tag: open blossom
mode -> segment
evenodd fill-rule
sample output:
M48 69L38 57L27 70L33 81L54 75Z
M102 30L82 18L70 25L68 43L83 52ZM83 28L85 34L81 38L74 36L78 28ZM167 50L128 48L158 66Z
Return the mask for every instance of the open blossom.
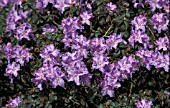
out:
M8 104L5 105L8 107L17 108L21 102L21 99L18 95L17 97L8 101Z
M82 19L82 23L85 24L90 25L90 21L89 21L93 16L93 14L92 13L88 13L88 11L85 11L81 13L80 16Z
M121 35L117 35L114 33L112 34L109 36L108 35L108 39L106 39L107 50L108 49L109 50L113 48L117 49L118 44L121 42L125 43L124 44L128 43L126 41L122 39L122 35L120 34Z
M53 44L48 44L50 45L46 45L43 51L41 51L40 55L42 59L43 57L43 61L44 63L48 62L56 64L60 63L59 62L59 58L61 57L60 52L57 48L56 50Z
M51 33L55 32L57 28L57 27L52 25L51 27L48 23L47 25L46 23L45 28L42 28L43 32L42 34Z
M10 11L8 15L7 14L6 23L6 31L9 31L17 29L16 28L17 21L21 19L21 17L15 9L15 7L13 7Z
M79 30L85 29L84 28L77 17L67 17L67 18L62 20L62 25L64 29L63 32L66 36L69 35L76 35L77 34L76 30L80 29Z
M23 49L23 47L18 45L14 47L14 49L15 53L13 54L15 54L14 57L16 61L20 63L21 66L23 66L25 62L27 63L28 62L30 61L28 60L33 58L32 54L29 53L30 49L27 48Z
M152 101L144 99L140 100L142 101L139 101L136 103L135 104L137 108L151 108L152 104L153 105Z
M106 43L104 38L93 38L92 40L91 38L90 45L90 51L92 55L93 53L93 55L97 53L98 54L102 54L106 51L107 47Z
M134 44L137 42L141 44L144 44L145 47L147 43L148 44L150 39L149 38L146 33L142 32L139 30L137 31L132 31L130 36L128 40L130 44L134 47Z
M106 6L106 8L110 11L116 11L117 6L111 2L109 2Z
M134 8L137 8L138 5L142 6L144 9L144 4L141 2L144 0L132 0L132 3L134 3Z
M168 54L162 54L156 50L155 51L151 50L144 49L140 49L140 50L136 52L136 55L140 57L142 60L143 65L149 70L151 70L151 66L153 66L157 69L165 68L163 69L167 72L169 72L169 64L170 66L169 60L170 58L169 57L170 55Z
M159 50L163 49L163 51L169 50L168 49L170 45L169 40L167 36L163 37L160 37L157 41L156 39L155 43L157 47L155 47Z
M19 41L23 39L24 38L28 40L30 40L30 36L32 32L31 25L28 23L24 23L22 24L16 28L16 36Z
M89 44L90 46L90 40L85 37L86 36L80 35L76 35L75 38L72 39L72 43L71 47L74 51L78 51L76 52L80 54L78 55L85 57L83 58L88 58L88 51L90 47Z
M108 58L107 55L103 54L96 54L93 56L93 60L92 69L98 69L102 72L104 72L104 67L109 64Z
M58 66L54 66L54 64L52 64L44 63L43 66L36 71L35 71L33 75L34 75L35 79L34 77L32 80L35 84L40 90L44 90L43 89L42 85L43 83L48 84L48 81L50 85L54 88L56 88L58 86L64 87L64 81L63 79L65 75Z
M168 29L168 27L169 21L165 15L163 14L165 13L157 13L153 15L152 18L152 22L154 26L153 28L159 32L157 33L161 33L161 31L169 30Z
M29 62L29 59L32 59L33 55L32 57L32 54L29 53L30 49L26 48L25 49L21 46L17 45L14 47L12 47L11 43L7 43L7 45L4 45L4 51L6 55L8 62L10 62L10 59L14 58L16 61L17 62L19 62L21 66L23 66L25 62Z
M119 88L121 86L119 81L118 80L118 76L117 78L114 74L116 73L112 72L109 72L104 75L104 79L101 81L100 86L102 88L102 92L101 90L103 96L107 95L107 94L111 97L113 97L114 93L114 89L117 88Z
M134 19L134 20L131 21L132 26L132 30L142 30L140 31L145 32L145 28L147 21L146 17L142 15L138 15L140 16L136 16Z
M69 81L73 81L77 84L75 85L86 84L90 84L90 80L92 76L88 71L87 67L86 66L82 60L83 58L77 54L77 52L70 53L68 52L64 54L63 53L62 60L62 64L64 69L67 73L66 80Z
M60 13L64 13L66 7L70 7L71 4L74 4L74 2L71 2L74 0L57 0L55 4L54 5L55 9L56 8L60 11L62 12Z
M138 70L138 62L140 62L131 56L127 56L129 57L124 56L122 59L117 62L119 71L121 72L121 75L119 79L121 81L125 79L129 79L127 78L132 77L132 74L136 71Z
M11 83L13 83L13 79L12 76L18 77L16 76L18 76L18 72L20 69L20 65L15 62L12 62L12 64L8 63L6 70L6 74L5 75L9 77L11 81Z

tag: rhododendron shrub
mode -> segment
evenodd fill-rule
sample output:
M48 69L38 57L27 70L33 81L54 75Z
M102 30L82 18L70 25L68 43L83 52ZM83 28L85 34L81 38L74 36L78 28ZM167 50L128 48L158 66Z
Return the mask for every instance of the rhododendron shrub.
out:
M170 107L169 100L170 85L169 81L170 77L169 73L170 59L169 48L170 44L169 22L170 13L168 8L170 3L169 0L82 0L0 0L0 64L0 107L25 108L43 107L48 108L91 108L95 107L104 108L136 108L165 108Z

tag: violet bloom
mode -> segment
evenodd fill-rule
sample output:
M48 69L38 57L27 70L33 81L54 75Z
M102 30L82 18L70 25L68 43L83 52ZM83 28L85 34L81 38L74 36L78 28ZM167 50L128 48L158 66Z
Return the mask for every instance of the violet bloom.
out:
M26 63L30 61L28 60L33 58L32 54L29 53L30 49L27 48L23 49L22 46L17 45L17 46L14 47L14 52L15 50L14 54L15 52L14 58L15 56L15 60L21 64L21 66L23 66L25 62L26 62Z
M75 36L77 34L76 30L79 30L77 29L81 30L85 29L84 28L81 23L80 23L78 18L77 17L73 17L72 19L72 17L68 17L68 18L62 20L62 25L64 29L63 32L65 35L65 39L67 35L68 36Z
M31 25L28 23L24 23L22 24L16 28L16 36L19 41L20 41L24 38L28 40L30 40L30 36L32 32Z
M61 57L60 52L57 48L56 50L53 44L48 44L50 45L46 45L43 51L41 51L40 55L43 59L44 64L45 63L48 62L56 64L59 64L59 58Z
M18 107L21 102L21 99L18 95L17 97L8 101L8 105L7 103L6 106L9 107L15 108Z
M155 11L157 9L155 8L161 9L162 8L159 3L160 0L145 0L145 2L149 4L152 11Z
M147 21L146 17L142 15L138 15L140 16L136 16L134 19L134 20L131 21L132 26L132 30L137 30L135 31L139 30L142 30L142 32L145 32L145 28Z
M5 75L9 77L11 81L11 83L13 83L13 79L12 76L14 75L16 78L18 76L18 72L20 69L20 65L15 62L12 62L12 64L9 63L7 66L6 70L6 74Z
M107 95L107 94L111 97L113 97L114 93L114 89L117 88L119 88L121 86L118 80L118 78L112 76L113 73L106 73L104 77L104 78L100 84L100 87L102 87L102 91L101 91L103 96Z
M157 47L155 48L158 50L164 49L163 50L163 51L167 51L169 47L170 46L168 37L166 35L165 37L160 37L158 40L157 39L155 43Z
M92 13L88 13L88 11L85 11L81 13L80 16L82 19L82 23L85 24L90 25L90 21L89 21L93 16L93 14Z
M36 71L35 71L33 75L36 77L31 80L35 83L35 85L41 90L43 90L42 85L43 83L48 84L48 81L50 85L54 88L56 88L58 86L64 87L64 81L63 79L65 75L58 66L56 66L53 64L44 63L43 66Z
M142 6L143 9L144 7L144 6L142 2L144 0L132 0L132 3L134 3L134 8L137 8L138 5ZM138 1L138 2L137 3L137 1Z
M7 45L4 45L3 48L4 51L7 59L8 61L9 63L11 58L15 58L15 53L11 43L8 42Z
M55 1L53 0L36 0L36 8L41 9L43 9L47 7L48 3L53 3Z
M137 108L151 108L152 104L153 105L152 101L145 99L141 99L143 100L139 101L136 103L135 104Z
M106 42L104 38L93 38L92 40L91 38L90 46L90 50L91 54L95 55L96 54L102 54L106 51L107 47Z
M108 58L107 55L101 54L96 54L93 56L93 60L92 69L99 69L103 74L104 70L104 67L109 64Z
M73 0L57 0L55 4L54 5L55 9L56 7L60 12L61 10L62 15L64 12L66 7L70 7L71 4L73 4L75 3L71 1Z
M107 95L107 94L111 97L113 97L114 93L114 89L117 88L119 88L121 86L120 83L119 78L121 74L121 73L118 69L118 68L115 63L113 63L111 64L106 66L105 68L104 79L100 82L99 86L102 88L102 92L101 90L103 96Z
M88 58L88 49L90 48L89 43L90 45L90 40L88 40L85 36L81 35L76 35L76 37L72 39L72 43L71 48L75 51L77 51L77 53L81 54L79 55L85 57L83 58Z
M0 9L6 6L10 3L11 0L1 0L0 3Z
M64 69L67 73L66 80L69 81L73 81L77 84L75 85L86 84L90 84L90 82L89 82L92 76L91 73L90 75L86 66L82 60L83 58L81 56L77 56L80 55L75 52L71 53L67 52L68 53L63 54L62 59L62 64Z
M117 6L111 2L109 2L106 6L106 7L110 12L115 11L116 11Z
M163 14L165 13L157 13L153 15L152 18L152 22L154 26L153 28L159 32L157 33L161 33L161 31L165 31L169 29L168 28L169 21L165 15Z
M18 20L21 20L21 17L15 9L14 5L7 16L6 21L6 31L8 32L12 30L15 30L16 28L16 24Z
M106 42L107 48L108 50L113 49L111 48L117 49L118 44L121 42L124 42L122 43L127 44L127 42L126 41L122 39L122 35L120 34L121 35L116 35L116 33L111 34L110 37L109 35L107 40L106 38Z
M145 47L147 43L148 44L149 44L149 40L150 40L146 33L142 32L139 30L137 31L132 31L130 36L128 40L131 46L132 45L134 48L134 44L137 42L141 44L144 44Z
M52 25L51 27L49 24L44 25L47 27L43 28L42 27L43 33L41 34L51 33L55 32L57 28L57 27Z

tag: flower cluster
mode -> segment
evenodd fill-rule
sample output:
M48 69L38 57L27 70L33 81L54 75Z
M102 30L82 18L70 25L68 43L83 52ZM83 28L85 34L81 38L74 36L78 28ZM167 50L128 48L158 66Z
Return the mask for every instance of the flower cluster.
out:
M144 8L144 4L141 2L144 0L132 0L132 3L134 3L134 8L138 8L136 7L141 6Z
M156 50L160 50L163 49L163 51L167 51L170 45L170 44L169 40L167 36L163 37L157 38L159 39L155 41L155 43L156 47L157 45Z
M65 9L65 8L69 7L74 4L75 5L78 3L76 1L78 0L36 0L36 8L41 9L42 9L46 8L49 3L53 4L53 7L57 8L61 13L64 13Z
M161 34L161 30L162 31L168 30L168 27L169 21L165 15L163 14L165 13L157 13L153 15L152 18L152 22L154 26L153 28L157 30L159 34L160 32Z
M114 33L109 36L107 36L108 38L106 40L107 49L109 50L113 49L111 48L117 49L119 43L122 42L125 44L127 44L127 42L126 41L122 39L122 34L118 35L117 35Z
M111 2L109 2L106 6L106 7L110 12L115 11L116 11L117 6Z
M13 74L16 78L18 74L17 71L21 70L20 69L20 65L23 66L24 66L25 61L26 63L29 62L29 59L32 59L33 56L29 53L30 49L27 48L23 49L22 46L16 45L18 46L12 47L11 43L7 43L7 45L3 45L5 46L3 48L6 55L7 61L8 59L8 64L6 70L6 76L10 76L9 77L11 80L11 84L13 81L12 76ZM13 59L15 59L16 62L12 62L12 64L10 64L10 60ZM17 64L18 63L20 64Z
M134 44L137 42L141 44L144 44L142 45L146 48L149 47L149 40L150 40L146 33L145 32L145 28L147 21L146 17L142 15L138 15L140 16L136 16L134 19L134 20L131 21L132 27L131 35L130 36L128 40L131 46L132 45L134 48Z
M5 105L8 107L17 108L21 102L21 100L19 96L15 97L17 98L11 99L11 100L7 102L9 103Z
M46 23L45 28L42 28L43 32L42 34L51 33L55 32L57 28L56 26L52 25L50 26L48 23L47 25Z
M103 71L104 77L105 78L101 81L100 86L102 89L102 95L106 95L107 94L111 97L113 97L114 91L115 88L119 88L121 86L120 83L122 81L125 79L129 79L127 78L132 77L132 73L133 73L138 70L138 62L140 62L131 56L127 56L129 57L124 56L123 58L116 63L109 64L109 65L107 64L104 68L104 73Z
M145 2L149 4L152 11L156 11L154 10L159 9L165 8L164 9L168 14L169 12L169 8L166 7L169 7L169 0L145 0Z
M137 31L132 31L130 36L128 40L131 46L132 44L133 48L136 42L137 42L144 45L145 48L149 43L149 39L150 40L146 33L142 32L139 30Z
M81 13L80 16L82 19L82 23L85 24L90 25L90 21L89 21L93 16L93 14L87 11L85 11Z
M163 68L165 68L163 69L167 72L169 72L169 64L170 66L169 62L170 58L169 59L169 54L162 54L156 50L154 51L155 50L141 49L140 50L136 52L136 55L140 57L141 59L142 57L142 62L147 69L150 70L151 70L151 66L153 66L158 69Z
M135 103L137 108L151 108L152 104L153 105L152 101L144 99L141 99L143 100L136 102L138 103Z
M66 79L69 81L73 81L77 84L75 85L86 84L90 84L90 80L92 76L88 71L87 67L86 66L82 60L83 58L80 56L79 55L77 52L72 52L74 53L65 52L67 53L63 54L62 59L62 65L67 74Z
M142 30L140 31L145 32L145 28L147 21L146 17L142 15L138 15L140 16L136 16L131 22L132 26L132 30L137 30L135 31Z
M47 84L49 82L52 87L55 88L58 86L64 87L64 82L63 77L66 75L61 71L61 67L60 69L59 67L54 65L55 64L44 63L43 66L36 71L35 71L33 75L36 77L33 79L32 80L39 89L42 90L43 88L42 89L42 84L45 83Z

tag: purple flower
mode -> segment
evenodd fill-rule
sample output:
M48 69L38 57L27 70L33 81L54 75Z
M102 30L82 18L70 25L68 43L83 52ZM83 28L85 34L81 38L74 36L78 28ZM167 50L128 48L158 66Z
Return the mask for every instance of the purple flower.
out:
M157 7L159 9L163 8L159 5L159 1L161 0L145 0L145 2L149 4L152 11L155 11Z
M18 75L18 73L17 73L20 69L20 65L15 62L12 62L12 64L9 63L7 66L6 70L6 74L5 75L9 77L11 81L11 83L13 83L13 79L12 76L14 75L16 78Z
M109 2L106 6L106 7L110 12L115 11L116 11L117 6L111 2Z
M104 69L105 66L109 64L108 58L107 55L103 54L96 54L94 55L93 56L93 60L92 69L99 69L101 72L105 72Z
M18 107L21 102L21 100L19 96L15 97L17 98L11 99L11 100L7 102L9 103L5 105L8 107L10 107L14 108Z
M31 25L28 23L24 23L22 24L16 28L16 36L19 41L23 39L24 38L28 40L30 40L30 36L32 32Z
M153 105L152 101L144 99L141 99L143 100L136 102L138 103L135 103L137 108L151 108L152 104Z
M57 48L56 50L53 44L48 44L50 45L46 45L44 49L40 54L40 55L43 59L44 64L45 63L48 62L56 64L59 64L59 58L61 57L60 52Z
M67 18L62 20L62 25L64 29L63 32L65 34L65 38L69 37L70 36L74 36L78 33L75 31L79 29L80 30L84 29L84 28L81 23L80 23L78 18L76 17L71 18L73 17L67 17Z
M165 15L163 14L165 13L157 13L153 15L152 18L152 22L154 26L153 28L157 30L159 34L160 33L162 32L160 31L164 31L168 30L168 27L169 21Z
M66 80L69 81L73 81L77 84L75 85L86 84L90 84L90 82L89 82L91 77L93 76L90 74L89 73L86 66L82 60L83 58L81 56L77 56L80 54L77 54L77 52L70 53L68 52L64 54L63 53L62 60L62 64L64 68L64 69L67 73Z
M128 40L130 44L134 47L134 44L137 42L141 44L144 44L144 46L148 46L146 45L149 44L149 40L150 40L146 33L142 33L139 29L138 31L132 31L130 36Z
M82 23L85 24L90 25L90 21L89 21L93 16L93 14L92 13L88 13L88 11L85 11L81 13L80 16L82 19Z
M162 50L164 51L168 50L169 46L170 46L168 37L166 35L165 37L161 37L157 40L156 41L155 43L157 47L155 48L158 50L164 49Z
M41 34L51 33L55 32L57 28L57 27L52 25L51 27L49 24L44 25L47 27L43 28L42 27L43 33Z
M121 86L120 83L119 78L121 73L118 69L115 63L113 63L111 64L106 66L108 70L105 70L104 77L104 79L100 82L99 86L102 88L102 92L101 90L103 96L107 95L107 94L111 97L113 97L114 93L114 89L117 88L119 88Z
M16 28L16 22L19 20L21 20L21 15L20 17L17 11L16 12L14 5L7 16L6 21L6 30L7 32L13 30L17 29Z
M132 26L132 30L137 30L135 31L139 30L142 30L142 32L145 32L145 28L147 21L146 17L142 15L138 15L140 16L136 16L134 19L134 20L131 21Z
M33 75L34 75L35 79L34 77L32 80L39 89L41 90L43 89L42 87L42 83L48 84L48 81L50 85L54 88L56 88L58 86L64 87L64 81L63 79L65 75L58 66L56 66L53 64L44 63L43 66L36 71L35 71Z
M114 32L112 35L108 36L108 40L107 38L106 41L107 49L109 50L113 48L117 49L118 44L121 42L125 43L124 44L128 43L126 41L122 39L122 35L120 34L121 35L116 35Z
M12 44L8 42L6 46L5 44L3 47L3 49L7 58L7 59L9 63L11 58L15 58L15 53L13 47L12 49Z
M17 46L14 47L15 55L14 56L16 61L20 63L22 67L24 65L25 61L28 62L30 61L28 60L33 58L32 54L29 53L30 49L27 48L23 49L22 46L17 45Z
M88 56L88 49L90 48L89 43L90 45L90 40L88 40L85 36L81 35L76 35L76 37L72 39L72 42L71 47L74 51L78 51L76 52L80 54L78 55L85 57L83 58L88 58L87 54Z
M138 5L142 6L143 9L144 7L144 6L142 2L144 0L132 0L132 3L134 3L134 8L137 8ZM137 3L137 1L138 1L138 2Z
M106 42L104 38L93 38L92 40L91 38L90 47L90 51L92 55L93 53L93 55L97 53L98 54L102 54L106 51L107 47Z
M61 10L62 15L64 12L66 7L70 7L70 5L72 2L72 0L57 0L55 4L54 5L55 9L56 7L60 12Z

